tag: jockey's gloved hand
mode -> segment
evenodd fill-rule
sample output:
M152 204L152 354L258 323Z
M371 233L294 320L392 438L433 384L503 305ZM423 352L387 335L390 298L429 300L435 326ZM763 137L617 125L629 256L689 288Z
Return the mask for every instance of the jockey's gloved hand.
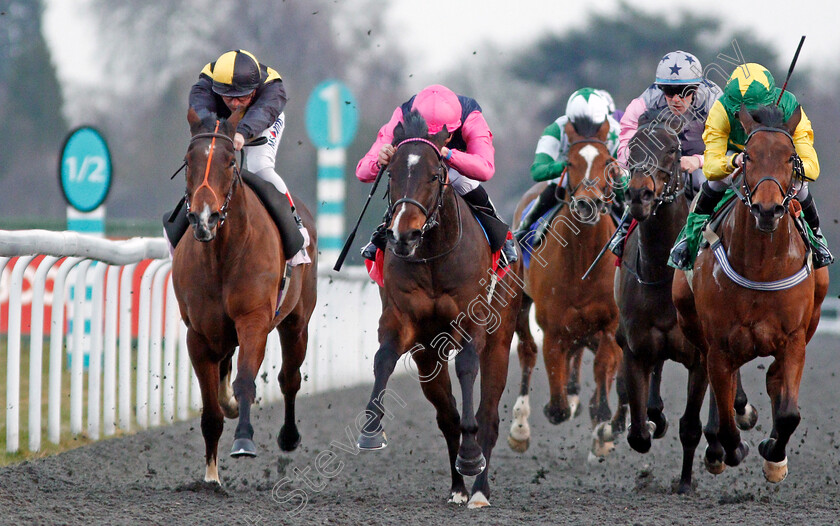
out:
M378 157L377 164L381 167L387 166L390 162L390 160L393 155L395 151L394 145L386 144L381 148Z
M245 143L245 141L244 136L240 133L236 132L233 139L234 148L236 151L240 151L243 147Z

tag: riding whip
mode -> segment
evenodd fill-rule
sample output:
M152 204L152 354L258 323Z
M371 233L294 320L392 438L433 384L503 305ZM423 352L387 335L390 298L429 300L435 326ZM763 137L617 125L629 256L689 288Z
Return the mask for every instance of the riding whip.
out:
M803 35L800 41L792 61L785 81L782 88L778 99L776 105L778 106L785 91L789 80L791 76L796 63L800 52L805 40L805 36Z
M336 272L340 271L342 265L348 253L360 224L363 216L375 192L381 177L385 169L385 166L381 166L375 179L371 190L354 228L349 235L339 256L334 267L333 267Z
M630 219L629 214L625 214L621 219L616 229L613 234L602 248L598 255L595 259L591 265L582 277L581 280L585 280L598 263L605 253L615 237L618 233L625 222Z

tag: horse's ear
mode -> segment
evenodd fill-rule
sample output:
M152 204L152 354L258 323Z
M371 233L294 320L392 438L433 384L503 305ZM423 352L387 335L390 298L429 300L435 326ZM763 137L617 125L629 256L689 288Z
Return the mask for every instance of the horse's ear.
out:
M564 130L568 138L570 143L580 139L582 137L577 132L574 127L574 126L570 119L564 126Z
M392 145L395 145L402 141L405 135L405 127L403 122L398 122L393 131L393 140Z
M201 120L194 108L190 107L188 111L187 119L190 126L191 132L193 134L195 134L195 131L200 124L201 124Z
M245 114L247 110L246 106L241 106L235 111L231 115L227 120L232 129L235 130L238 124Z
M597 138L602 141L606 142L610 129L610 124L609 119L606 119L599 128L597 134Z
M436 134L429 136L430 140L439 148L441 148L446 145L446 141L451 135L447 130L445 126Z
M756 121L754 120L752 116L749 112L744 104L742 102L738 115L739 119L745 130L749 135L750 130L757 125Z
M796 109L795 109L788 120L784 124L785 128L792 137L794 133L801 120L802 113L801 110L801 106L797 105Z

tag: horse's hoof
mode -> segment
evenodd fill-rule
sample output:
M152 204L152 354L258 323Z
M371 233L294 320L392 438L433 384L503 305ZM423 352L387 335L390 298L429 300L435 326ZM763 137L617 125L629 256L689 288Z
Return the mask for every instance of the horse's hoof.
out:
M491 505L488 500L480 490L472 495L468 503L468 509L476 509L486 507Z
M456 459L455 467L459 474L463 476L476 476L482 473L486 466L486 459L480 452L477 458L471 459L463 459L459 454Z
M554 425L557 425L569 419L571 414L569 408L567 408L560 410L552 408L549 404L546 404L543 410L544 414L550 423Z
M462 491L453 491L450 496L448 503L460 505L467 503L469 499L468 495Z
M609 422L603 422L598 424L592 434L593 438L592 444L588 458L589 463L597 463L610 454L615 449L614 436L612 431L612 427Z
M646 453L650 450L652 443L650 433L646 437L639 433L635 433L634 431L633 424L628 427L627 441L632 449L640 453ZM650 431L650 422L648 422L648 430Z
M668 420L663 413L661 416L661 420L659 423L648 421L654 424L654 429L652 432L653 439L661 439L666 435L669 425Z
M360 434L357 444L359 449L369 451L384 449L387 445L387 438L384 431L380 429L374 435L370 436L364 433Z
M235 458L242 457L256 457L257 455L256 447L253 441L248 438L239 438L235 440L231 449L230 456Z
M747 404L744 409L744 414L738 414L736 411L735 420L740 430L748 430L753 429L757 422L758 416L757 409L751 404Z
M766 460L773 461L770 457L771 457L771 450L775 447L776 439L772 438L766 438L759 443L758 450L759 454Z
M518 453L523 453L529 449L530 439L520 440L515 439L512 435L509 435L507 439L509 445L512 450Z
M739 465L748 455L750 450L750 447L748 443L742 440L737 447L731 454L727 453L724 457L724 461L728 466L735 467Z
M578 395L569 395L567 399L569 407L569 411L572 418L578 417L582 411L582 407L580 403L580 399Z
M613 442L615 439L615 435L611 422L606 421L600 423L596 425L593 431L593 438L603 442Z
M676 493L679 495L686 495L692 492L692 487L690 481L684 481L680 480Z
M283 425L277 438L277 442L280 449L285 452L290 452L295 450L301 443L301 437L298 431L294 430L290 433L286 425Z
M710 459L709 454L709 449L707 445L704 457L704 463L706 468L708 472L714 475L719 475L725 470L726 466L721 459Z
M788 466L787 468L788 460L786 456L785 459L780 462L774 462L766 460L764 461L763 468L764 475L767 481L773 483L778 483L784 480L788 473Z

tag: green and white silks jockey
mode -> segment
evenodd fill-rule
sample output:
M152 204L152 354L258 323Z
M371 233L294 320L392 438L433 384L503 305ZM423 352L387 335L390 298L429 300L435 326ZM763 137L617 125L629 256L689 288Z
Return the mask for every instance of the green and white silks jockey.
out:
M764 67L755 63L747 63L736 67L725 86L723 95L713 105L706 122L703 138L706 146L703 169L707 181L702 187L685 225L672 250L669 265L684 270L692 269L697 253L702 229L732 181L732 172L742 163L744 144L748 138L737 116L742 103L750 112L762 106L776 104L781 92L776 86L772 74ZM831 264L834 260L820 231L818 212L813 198L808 189L808 182L818 179L820 169L816 152L813 146L814 137L811 123L803 109L800 121L793 134L794 147L803 164L805 181L798 181L796 199L802 204L802 215L813 233L814 267L818 268ZM786 120L798 106L796 97L786 90L778 104Z
M559 117L545 129L537 144L534 160L530 168L530 173L535 182L549 181L548 185L538 197L520 224L514 236L521 241L535 222L564 198L564 172L568 164L568 154L570 150L570 142L565 128L569 124L579 131L576 123L585 122L600 126L605 121L609 122L610 129L606 142L607 148L613 157L617 156L618 146L619 123L611 114L611 97L602 90L585 87L574 92L568 99L565 114ZM618 203L623 202L623 186L614 189Z

